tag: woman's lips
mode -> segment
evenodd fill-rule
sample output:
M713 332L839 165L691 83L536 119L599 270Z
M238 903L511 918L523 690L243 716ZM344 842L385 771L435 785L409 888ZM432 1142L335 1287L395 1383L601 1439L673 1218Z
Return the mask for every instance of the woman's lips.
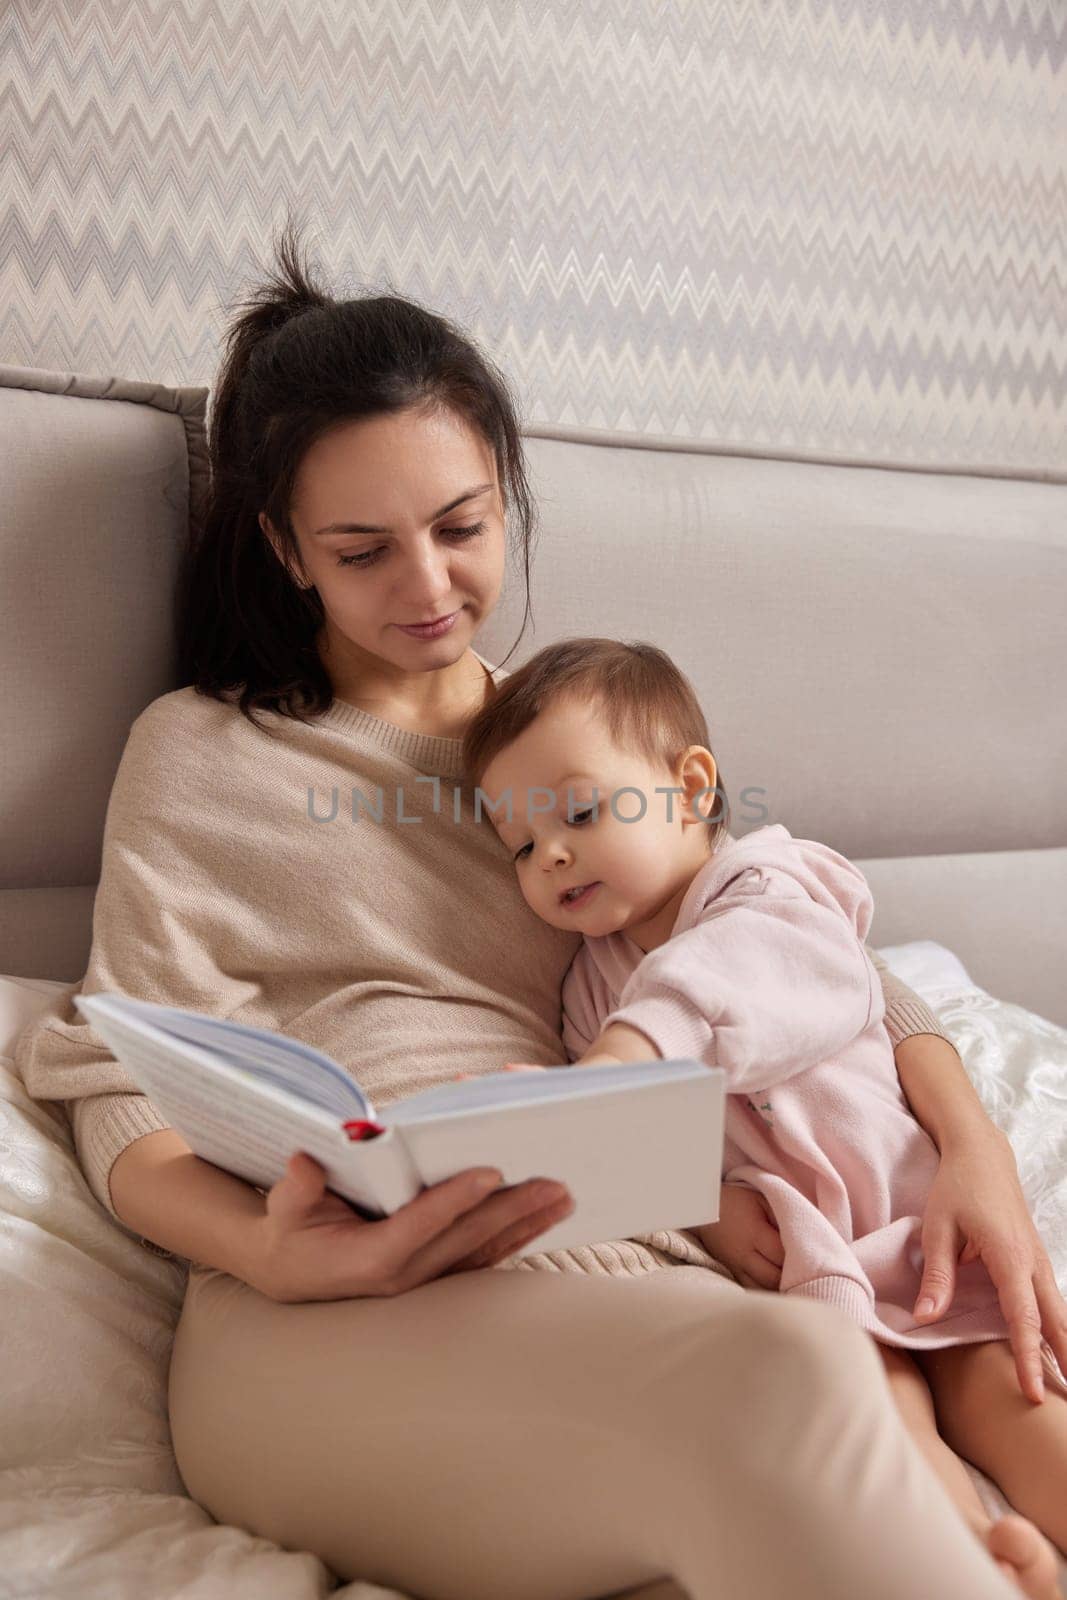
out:
M419 638L437 638L450 630L459 614L458 610L431 624L403 625L396 625L403 631L411 636Z
M585 886L580 894L570 900L561 895L559 902L562 909L572 909L582 906L588 902L599 885L599 880Z

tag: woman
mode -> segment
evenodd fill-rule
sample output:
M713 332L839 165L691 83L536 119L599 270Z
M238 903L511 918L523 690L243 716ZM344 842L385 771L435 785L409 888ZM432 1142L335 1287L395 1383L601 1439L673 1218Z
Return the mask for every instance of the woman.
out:
M68 1004L23 1035L18 1060L31 1093L70 1101L78 1153L95 1194L125 1228L193 1264L171 1364L170 1415L177 1459L190 1492L217 1518L320 1556L342 1577L363 1576L426 1596L522 1600L601 1595L670 1574L693 1596L965 1595L1002 1600L1018 1591L968 1531L899 1423L870 1343L832 1310L741 1290L685 1229L515 1261L513 1254L569 1210L570 1197L548 1178L507 1188L481 1168L432 1187L388 1220L368 1223L324 1189L321 1167L299 1153L268 1195L192 1155ZM460 734L495 691L494 673L470 645L502 589L507 525L528 575L533 516L512 404L496 370L447 322L395 297L337 303L313 284L287 229L277 270L234 319L211 420L212 502L184 579L180 634L187 687L154 701L133 724L109 803L85 994L107 988L279 1029L349 1062L376 1103L509 1060L561 1061L559 988L578 938L539 923L520 898L506 853L457 788ZM1064 1307L1022 1199L1009 1146L984 1117L955 1055L924 1006L886 979L901 1081L944 1156L923 1239L936 1314L948 1303L959 1239L989 1263L1016 1333L1020 1370L1034 1390L1040 1325L1064 1360ZM776 1247L748 1192L726 1193L715 1246L743 1283L774 1285Z

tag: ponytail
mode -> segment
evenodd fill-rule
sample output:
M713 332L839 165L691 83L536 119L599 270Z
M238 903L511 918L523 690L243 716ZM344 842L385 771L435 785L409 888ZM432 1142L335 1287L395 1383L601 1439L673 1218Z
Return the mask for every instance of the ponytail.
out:
M290 215L276 246L276 264L263 282L235 307L236 314L224 337L226 356L214 394L208 441L212 465L229 450L240 448L239 411L241 388L251 362L278 331L307 311L335 305L334 301L315 285L312 268L301 256L301 246L295 223Z

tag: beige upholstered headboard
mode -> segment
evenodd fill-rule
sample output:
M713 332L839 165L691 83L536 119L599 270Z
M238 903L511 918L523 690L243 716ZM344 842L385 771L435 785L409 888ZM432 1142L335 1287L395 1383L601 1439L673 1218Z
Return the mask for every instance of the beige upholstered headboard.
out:
M982 986L1067 1024L1067 994L1061 976L1067 941L1067 625L1067 484L767 460L625 443L598 444L543 433L528 442L543 527L534 562L534 624L508 663L514 666L546 641L580 632L649 639L673 653L702 696L739 833L768 820L829 843L863 864L876 895L875 944L933 937L951 946ZM5 572L1 642L4 831L0 851L0 972L75 980L85 968L106 798L129 724L146 702L173 686L171 598L176 557L188 517L188 484L202 481L202 390L173 391L0 368L0 530ZM519 568L510 566L505 602L478 639L479 650L499 662L515 640L521 615Z
M0 706L0 795L4 824L0 840L0 973L74 981L84 973L91 941L92 909L108 795L130 724L148 701L175 686L172 600L179 549L206 477L205 390L171 390L148 384L0 366L0 549L3 565L0 671L5 691Z

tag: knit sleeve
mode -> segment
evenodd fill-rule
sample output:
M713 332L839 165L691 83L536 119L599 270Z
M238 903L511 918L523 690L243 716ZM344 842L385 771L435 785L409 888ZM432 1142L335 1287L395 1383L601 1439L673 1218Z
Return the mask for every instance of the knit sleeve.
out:
M867 953L878 975L882 988L886 1008L884 1022L895 1050L904 1039L920 1034L935 1034L951 1043L933 1012L921 998L898 977L892 971L879 954L868 946Z
M183 769L182 745L163 700L147 707L131 728L109 799L104 828L100 877L93 911L93 936L87 971L81 983L26 1028L16 1043L15 1063L29 1094L37 1099L63 1102L71 1124L77 1156L92 1192L119 1225L108 1183L115 1160L131 1143L169 1125L74 1006L74 995L114 990L138 998L226 1015L239 1004L239 985L219 970L207 928L227 898L219 893L196 840L190 840L191 818L204 811L203 827L210 828L210 795L199 774Z
M710 902L695 925L649 953L631 975L605 1025L621 1021L645 1033L663 1058L694 1058L724 1069L731 1094L770 1088L839 1053L866 1029L872 1017L875 973L851 919L839 908L815 902L788 873L761 868Z

